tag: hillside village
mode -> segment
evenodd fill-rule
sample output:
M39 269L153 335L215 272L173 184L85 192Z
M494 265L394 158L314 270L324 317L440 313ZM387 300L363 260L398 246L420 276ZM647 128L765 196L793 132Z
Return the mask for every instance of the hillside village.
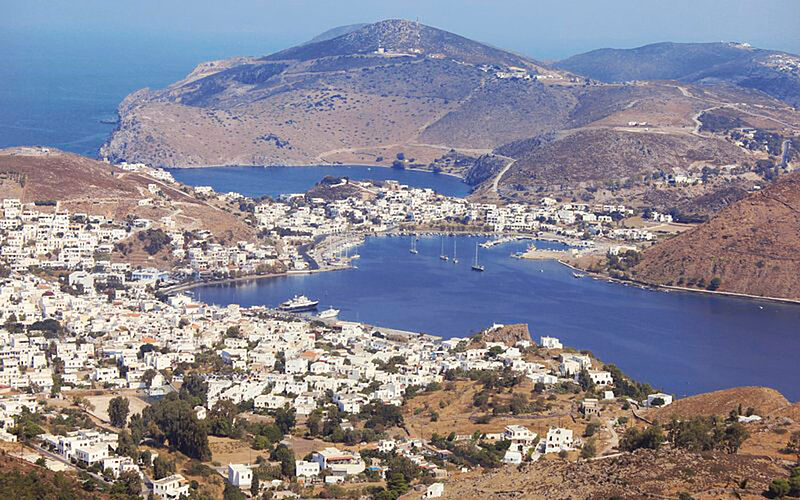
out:
M435 393L458 378L495 373L546 392L591 386L594 395L573 408L590 417L615 400L613 375L591 356L564 349L557 338L543 337L538 348L528 334L512 342L437 338L409 333L401 335L366 325L335 320L324 322L260 307L210 306L183 294L164 295L175 284L282 269L298 272L320 264L329 268L348 264L340 249L358 242L352 239L400 228L404 231L435 230L438 224L455 224L462 230L532 235L541 230L578 241L589 233L619 239L651 239L647 231L614 228L615 221L633 212L625 207L562 203L545 197L539 206L478 204L389 181L381 184L337 179L324 181L317 191L275 200L254 200L201 187L192 190L197 198L240 204L267 243L238 242L227 248L202 231L180 232L169 218L118 220L60 209L58 204L23 203L18 199L3 199L0 239L5 270L0 292L1 354L0 386L7 388L0 402L0 438L8 442L25 442L39 452L49 466L76 467L94 474L86 481L125 482L137 476L145 490L169 500L198 490L180 473L166 474L154 448L142 454L137 447L156 444L164 423L143 411L117 421L101 411L88 401L101 394L118 395L114 400L139 401L138 406L192 402L178 411L196 427L212 421L212 435L230 435L215 424L227 413L227 426L242 426L256 448L265 438L270 448L285 441L273 433L267 439L234 415L243 412L291 421L280 429L285 437L301 419L313 437L312 421L325 421L330 445L314 450L269 482L257 463L234 463L211 468L243 491L357 483L365 476L382 478L398 456L429 477L444 478L452 458L464 452L455 443L475 440L468 434L443 437L388 434L388 428L404 428L401 407L418 392ZM518 464L545 455L579 450L586 442L571 429L554 425L541 435L522 424L508 424L503 432L483 434L481 438L498 444L487 464ZM126 242L137 239L148 245L166 247L177 265L170 269L134 267L123 259ZM121 165L122 169L176 185L169 173L140 165ZM174 437L166 437L171 450L208 461L213 455L188 448ZM671 396L653 392L625 405L669 404ZM430 497L442 493L443 482L432 482L425 493ZM341 443L363 442L369 450L335 447ZM488 459L461 458L456 463L478 466ZM507 327L494 324L485 334L496 335ZM321 243L306 254L300 248L321 239ZM157 197L161 188L153 183L148 190ZM366 416L367 428L353 426ZM151 427L140 428L144 416Z
M236 193L217 194L209 187L190 188L176 183L168 172L139 165L122 164L121 168L191 193L199 200L213 200L241 214L259 235L257 240L223 241L206 229L183 230L171 215L155 220L134 216L119 220L89 213L70 212L57 201L44 203L7 198L2 201L3 216L0 220L0 255L11 271L39 271L54 274L72 270L67 285L91 288L97 283L109 288L130 281L159 286L193 281L346 267L351 263L344 252L365 236L410 232L468 232L529 237L548 235L585 251L600 242L597 252L622 252L637 248L615 242L655 240L657 233L649 228L668 227L673 216L648 209L646 222L630 228L619 222L636 214L624 205L592 205L584 203L566 203L545 197L536 204L507 204L479 203L438 194L430 189L412 188L390 180L382 183L329 178L306 194L288 195L276 200L255 200ZM133 261L127 256L135 244L141 246L148 259ZM162 188L154 182L148 186L156 199ZM153 204L153 198L141 198L138 206Z
M556 338L543 337L539 347L530 339L512 343L458 339L442 340L426 336L398 337L362 324L339 321L330 323L276 314L264 308L217 307L199 303L182 294L160 302L149 288L132 284L104 293L90 286L59 285L30 275L6 278L0 288L0 318L3 322L0 381L6 393L0 400L1 438L12 443L21 438L52 459L102 473L112 480L133 471L160 497L172 499L188 493L188 482L179 474L156 478L148 472L155 454L145 464L139 455L123 452L123 434L85 406L84 410L104 424L83 428L75 424L65 433L44 432L62 417L50 401L90 390L91 394L130 392L145 400L157 400L184 393L186 385L201 382L203 402L192 407L188 418L196 424L232 407L266 415L291 415L291 420L330 416L333 407L343 430L348 418L385 416L399 425L397 408L419 391L435 392L457 373L496 373L523 378L546 391L568 383L578 387L582 376L606 400L615 401L615 378L590 356L565 349ZM358 453L327 446L294 463L294 475L262 485L268 488L284 488L296 479L306 486L356 481L368 469L382 475L386 471L380 458L367 459ZM499 461L516 464L547 454L580 449L584 441L567 428L553 427L541 438L523 425L508 425L503 433L484 437L508 445ZM364 444L374 443L379 454L397 454L435 477L446 477L447 459L453 452L435 446L442 439L394 438L383 432L360 433ZM231 484L249 491L256 464L228 464L226 476ZM669 404L672 396L654 393L629 405ZM588 415L600 413L598 399L585 398L580 408ZM507 328L496 324L486 331L489 336ZM191 455L170 439L170 447Z

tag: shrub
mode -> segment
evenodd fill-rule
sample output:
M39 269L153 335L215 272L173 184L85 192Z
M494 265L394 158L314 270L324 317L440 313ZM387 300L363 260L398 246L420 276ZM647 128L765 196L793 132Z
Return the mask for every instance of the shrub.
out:
M790 491L790 486L788 480L784 479L776 479L771 482L768 489L769 494L774 498L782 498L786 496Z

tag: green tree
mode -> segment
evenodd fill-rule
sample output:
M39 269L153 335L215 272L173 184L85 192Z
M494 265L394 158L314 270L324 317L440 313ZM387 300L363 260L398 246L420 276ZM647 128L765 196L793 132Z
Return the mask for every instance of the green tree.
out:
M307 420L306 425L311 436L318 436L321 429L322 422L321 417L318 413L312 413Z
M223 500L247 500L247 498L241 490L226 480L223 493Z
M790 495L796 497L800 497L800 474L797 474L790 477L788 481L790 488Z
M293 409L279 408L275 414L275 423L283 434L290 434L295 426L296 424L296 411Z
M597 454L595 439L591 439L586 442L581 450L581 458L588 459L593 457Z
M121 395L110 400L108 410L109 420L114 427L122 428L126 425L129 412L129 400Z
M208 384L202 376L195 373L193 373L186 376L180 390L180 395L181 399L189 399L193 406L201 405L205 406L207 404Z
M800 431L794 431L790 436L790 438L786 446L786 451L790 453L796 453L800 454Z
M736 422L726 427L724 431L723 444L723 448L729 453L733 454L737 453L740 447L749 436L750 435L743 424Z
M270 457L271 460L280 462L282 475L286 478L291 478L295 476L295 457L293 451L284 444L280 443L273 451Z
M170 476L176 472L176 465L174 461L166 459L161 456L157 456L153 462L153 475L156 480L164 478Z
M254 474L253 477L251 484L250 493L251 491L252 498L257 498L258 494L260 490L260 482L259 478L257 474Z
M118 434L118 438L116 452L119 455L124 456L128 456L134 458L138 458L138 453L136 444L128 431L123 430Z
M393 493L394 497L396 498L406 493L410 490L410 486L404 475L397 471L390 470L387 482L386 489Z
M172 393L161 400L144 409L142 413L144 434L158 441L168 440L172 446L191 458L206 461L211 459L211 452L209 447L206 427L196 417L192 407L189 402L177 398L176 394Z
M640 448L653 449L658 449L665 440L665 437L661 428L657 423L641 432L635 428L628 429L623 436L620 442L620 449L627 451L633 451Z
M236 416L239 414L239 408L232 401L225 399L220 399L215 404L207 418L209 425L209 430L212 435L226 437L234 437L235 431Z
M111 495L113 499L120 498L125 495L129 498L140 498L142 491L141 479L137 473L133 471L124 471L126 472L121 472L111 489Z

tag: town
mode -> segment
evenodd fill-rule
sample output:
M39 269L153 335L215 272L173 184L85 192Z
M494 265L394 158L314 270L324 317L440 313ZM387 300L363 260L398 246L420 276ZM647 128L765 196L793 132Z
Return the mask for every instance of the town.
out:
M578 453L593 457L597 445L575 432L605 410L670 405L673 396L652 391L639 401L616 391L621 373L607 370L589 354L563 348L558 338L543 336L537 346L523 325L492 325L477 337L445 340L406 332L402 333L350 322L281 315L262 307L209 306L180 293L159 301L151 287L137 286L137 280L100 292L89 277L56 283L29 274L6 277L0 289L0 317L3 321L0 384L6 388L0 400L0 440L25 443L29 449L23 455L57 468L77 467L88 472L87 481L136 483L163 499L176 499L200 487L175 470L174 459L160 457L165 434L171 451L210 463L207 442L185 443L155 412L170 411L190 429L208 421L211 436L236 436L255 450L273 448L273 463L290 461L276 475L259 462L207 465L210 474L222 475L228 484L258 496L262 489L292 495L298 488L365 483L385 477L397 460L406 460L418 474L433 479L425 482L425 497L440 496L448 473L474 467L539 460L540 455ZM457 380L477 376L532 387L541 394L590 390L575 410L587 420L577 427L550 426L541 435L521 424L506 425L502 431L452 436L392 434L389 429L404 429L402 407L419 394L440 392ZM498 451L488 459L469 455L461 447L462 443L491 443ZM301 457L293 453L292 443L298 440L325 445ZM625 417L609 420L620 427ZM167 411L167 405L183 403Z
M433 233L451 234L458 233L553 239L569 245L573 254L586 253L598 255L623 253L675 230L671 216L647 209L631 227L623 222L638 214L623 205L594 205L562 202L544 196L538 205L477 203L437 194L433 190L414 188L391 181L379 183L327 178L306 194L286 195L277 200L255 200L236 193L217 194L209 187L190 187L177 184L168 172L140 165L121 164L122 169L142 173L157 181L148 186L151 197L139 199L139 206L148 206L158 201L162 183L176 186L202 200L211 199L242 213L247 223L259 233L256 240L221 241L208 230L182 230L169 215L155 221L132 215L124 220L113 220L103 216L70 212L55 202L22 204L18 199L3 199L0 223L0 256L12 272L37 271L55 273L71 271L68 285L92 288L96 282L107 288L134 281L161 287L189 282L284 273L342 269L353 265L350 251L366 236ZM149 256L147 262L130 263L129 252L137 240Z

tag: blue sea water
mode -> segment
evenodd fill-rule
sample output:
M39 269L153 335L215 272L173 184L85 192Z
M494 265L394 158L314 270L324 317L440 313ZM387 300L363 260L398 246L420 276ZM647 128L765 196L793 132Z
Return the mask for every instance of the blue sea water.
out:
M776 388L793 401L800 399L800 375L796 363L796 353L800 351L800 310L799 306L695 294L659 292L587 278L575 279L571 270L554 261L533 261L510 258L510 254L523 249L528 243L518 242L480 250L480 259L487 269L481 274L470 270L476 243L484 239L458 236L457 247L460 263L440 261L440 237L424 237L418 242L419 255L410 254L410 237L373 237L357 250L361 257L356 261L357 269L259 280L235 284L207 286L193 290L197 298L210 303L274 306L298 293L320 300L322 309L330 306L341 309L340 318L447 337L466 336L494 323L528 323L536 341L540 335L559 336L566 345L590 350L605 361L614 363L631 376L681 396L737 386L760 385ZM454 237L445 238L445 250L452 252Z
M216 192L236 192L252 197L269 196L273 198L285 193L303 193L326 176L348 177L352 179L387 180L396 180L404 184L420 188L430 188L439 193L449 196L463 197L470 193L470 187L458 178L452 176L409 170L403 170L381 167L351 166L338 166L264 167L219 167L176 169L169 169L175 179L180 182L195 186L204 185L212 186Z
M0 147L44 145L94 157L115 126L101 121L115 121L117 106L127 94L144 87L161 88L183 78L200 62L239 55L260 55L269 53L281 46L243 37L191 38L137 36L118 34L111 35L84 33L77 34L0 32L0 66L3 70L0 80Z
M304 293L341 309L343 318L450 337L467 335L494 322L528 322L534 335L560 336L566 344L592 351L635 377L680 395L742 385L762 385L775 387L793 400L800 400L800 375L795 358L800 349L800 307L702 295L654 292L588 279L575 279L569 270L552 261L519 261L508 256L524 244L502 245L480 253L487 272L478 274L469 270L475 239L458 237L460 264L439 261L439 239L422 239L417 257L408 253L409 240L400 238L371 238L359 250L358 269L197 289L199 298L216 303L277 304L296 293ZM199 62L242 54L260 55L281 48L283 44L237 38L187 40L82 35L78 38L56 33L34 37L0 32L0 146L47 145L93 157L114 127L100 120L114 120L116 107L127 94L141 87L162 87L183 77ZM454 178L423 173L360 167L278 167L175 170L175 177L192 185L213 185L217 191L240 191L253 197L303 191L326 175L346 175L353 178L394 179L419 187L430 187L446 195L465 195L469 187Z

